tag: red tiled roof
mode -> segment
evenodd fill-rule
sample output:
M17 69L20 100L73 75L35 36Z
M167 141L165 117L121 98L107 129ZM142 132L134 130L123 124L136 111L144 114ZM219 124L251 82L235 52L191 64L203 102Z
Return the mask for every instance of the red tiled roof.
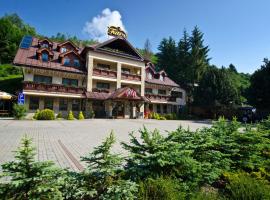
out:
M87 98L89 99L100 100L106 100L110 95L110 93L106 93L100 92L102 93L96 92L87 92L85 93Z
M86 69L85 66L83 66L79 68L65 66L60 63L58 59L59 57L60 52L56 51L57 46L58 44L57 42L53 42L53 46L52 51L54 55L53 56L52 60L48 62L43 62L37 59L36 54L37 50L39 49L38 46L38 38L33 37L32 45L31 45L29 49L25 49L19 48L13 62L15 65L19 65L32 67L48 69L54 70L71 72L76 73L86 73Z

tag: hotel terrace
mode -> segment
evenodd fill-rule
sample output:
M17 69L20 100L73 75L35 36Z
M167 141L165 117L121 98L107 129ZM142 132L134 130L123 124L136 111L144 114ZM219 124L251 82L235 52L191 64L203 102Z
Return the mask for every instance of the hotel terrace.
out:
M186 96L185 91L168 77L165 71L156 71L155 67L152 63L145 61L135 48L123 37L116 37L102 43L81 48L78 47L70 41L66 41L62 43L53 42L48 39L40 39L29 36L25 36L21 43L14 60L14 64L23 68L24 75L23 88L23 92L25 96L25 104L30 115L34 113L37 109L52 109L57 113L61 112L65 116L71 109L73 112L84 111L88 116L93 110L97 118L143 118L146 112L169 113L177 113L180 107L186 104Z

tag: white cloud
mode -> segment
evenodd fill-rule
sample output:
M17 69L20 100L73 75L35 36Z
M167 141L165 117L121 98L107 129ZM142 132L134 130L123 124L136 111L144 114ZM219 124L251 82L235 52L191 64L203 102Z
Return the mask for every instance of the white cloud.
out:
M109 38L110 38L107 34L108 25L109 26L115 26L119 27L126 32L124 25L121 18L123 18L122 17L119 11L115 10L116 11L112 11L108 8L107 8L102 11L101 15L100 15L93 17L91 21L86 22L84 28L83 27L83 32L89 35L91 38L96 40L100 42L107 40Z

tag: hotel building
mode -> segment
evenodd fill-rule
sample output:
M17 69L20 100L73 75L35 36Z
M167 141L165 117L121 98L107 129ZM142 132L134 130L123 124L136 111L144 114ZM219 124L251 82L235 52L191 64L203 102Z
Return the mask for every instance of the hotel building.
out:
M24 75L23 88L23 92L25 96L25 104L28 109L29 115L33 114L37 109L52 109L57 113L61 112L65 116L71 110L76 113L83 110L88 116L93 110L96 118L143 118L145 112L152 111L152 112L165 113L178 112L180 107L186 104L186 96L185 91L168 77L165 71L157 71L152 63L146 62L134 47L124 37L115 37L105 42L81 48L78 47L70 41L66 41L62 43L53 42L48 39L39 39L35 37L25 36L22 41L14 59L14 65L22 67Z

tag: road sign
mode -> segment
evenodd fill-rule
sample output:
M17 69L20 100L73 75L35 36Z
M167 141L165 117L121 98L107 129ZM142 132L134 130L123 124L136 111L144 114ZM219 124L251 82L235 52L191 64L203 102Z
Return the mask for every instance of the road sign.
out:
M18 104L19 104L23 105L25 102L25 95L23 93L19 93L18 98Z

